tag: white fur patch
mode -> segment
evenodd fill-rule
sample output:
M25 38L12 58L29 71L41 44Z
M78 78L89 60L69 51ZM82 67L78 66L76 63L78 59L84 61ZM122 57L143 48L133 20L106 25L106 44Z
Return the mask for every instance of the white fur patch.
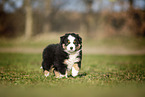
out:
M45 74L45 77L48 77L49 76L49 72Z
M72 68L72 75L73 77L77 76L79 71L77 70L73 67Z
M67 79L67 72L64 74L66 75L62 75L60 72L60 77L58 78L61 78L66 77Z
M67 69L70 70L71 70L73 65L74 65L75 62L79 62L80 60L81 59L76 57L79 55L80 49L79 51L72 53L70 53L69 58L70 59L66 59L64 63L67 64Z
M74 37L70 35L69 34L68 39L70 42L70 43L67 47L67 51L71 52L75 51L75 44L74 43L75 37ZM74 49L69 49L72 47Z

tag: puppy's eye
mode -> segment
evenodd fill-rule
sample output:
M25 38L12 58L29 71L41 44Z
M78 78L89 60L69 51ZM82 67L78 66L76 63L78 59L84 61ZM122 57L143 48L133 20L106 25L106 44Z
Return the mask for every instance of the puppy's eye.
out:
M76 43L75 39L73 43L75 44Z
M70 44L70 41L68 39L68 44Z

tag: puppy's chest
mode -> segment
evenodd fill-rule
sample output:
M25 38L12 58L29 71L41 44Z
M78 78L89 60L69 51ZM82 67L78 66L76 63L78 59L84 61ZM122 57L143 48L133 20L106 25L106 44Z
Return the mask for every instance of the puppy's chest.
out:
M80 61L80 58L78 58L79 54L80 53L73 53L75 54L70 54L68 59L65 59L64 61L64 65L65 63L67 65L67 69L70 70L71 70L71 69L74 64L75 63Z

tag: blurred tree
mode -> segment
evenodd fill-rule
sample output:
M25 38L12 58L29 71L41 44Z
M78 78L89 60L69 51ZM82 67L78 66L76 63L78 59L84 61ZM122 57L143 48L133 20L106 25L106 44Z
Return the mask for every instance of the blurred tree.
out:
M92 22L94 22L93 13L92 7L94 0L83 0L84 3L86 7L86 13L82 15L82 17L83 21L82 19L83 23L81 23L81 29L86 29L83 31L87 32L88 35L91 35L92 31L91 29L92 29L94 23Z
M42 32L44 33L47 33L53 30L54 27L55 29L59 27L55 26L57 25L57 22L61 21L60 17L58 20L57 15L57 13L61 11L60 10L64 5L68 3L68 1L66 0L44 0L44 11L43 12L44 16L43 21L44 19L43 24ZM57 18L58 21L56 21ZM63 21L62 25L64 23Z
M85 5L86 3L87 12L90 13L92 12L92 5L94 1L95 0L84 0Z
M135 4L134 0L128 0L129 5L128 14L129 18L130 16L131 24L128 26L131 28L132 32L134 32L136 36L141 36L145 37L145 22L144 24L145 18L145 12L141 9L135 9L134 6L134 2ZM143 0L144 1L145 3L145 0Z
M111 4L110 5L110 11L113 11L114 9L114 7L116 0L110 0Z
M50 21L51 8L51 0L44 0L44 11L45 9L44 16L44 22L43 29L43 33L46 33L50 31L50 23L49 19Z
M134 9L133 4L134 4L134 0L128 0L129 4L129 10L133 10Z
M97 34L104 32L103 34L110 33L108 34L109 36L111 31L118 34L119 30L121 32L119 33L126 32L135 33L140 35L144 35L145 37L145 15L144 10L138 7L139 5L135 4L137 3L139 4L137 1L133 0L79 0L81 1L73 0L0 0L0 35L10 36L10 37L24 34L26 38L28 38L39 33L58 32L76 31L80 30L80 32L85 32L89 35L92 36L96 33ZM112 10L108 10L108 9L111 5ZM104 31L104 27L108 27L109 28L105 30ZM145 3L145 0L140 0ZM80 11L78 13L78 10L82 10ZM115 11L111 12L109 12L113 10ZM109 31L108 29L111 29L109 33ZM75 10L71 10L74 9L75 7Z
M33 32L33 19L32 10L31 1L29 0L25 0L23 1L26 13L25 20L26 18L25 25L25 38L30 38L32 36Z
M124 11L125 2L126 1L122 0L117 1L119 2L119 6L121 6L121 12Z
M17 35L17 31L16 33L17 28L21 28L19 24L18 23L19 19L19 15L18 12L15 11L19 11L16 9L18 8L16 4L16 0L0 0L0 35L3 36L9 37L13 37ZM16 19L17 17L17 21ZM18 25L15 25L16 24Z

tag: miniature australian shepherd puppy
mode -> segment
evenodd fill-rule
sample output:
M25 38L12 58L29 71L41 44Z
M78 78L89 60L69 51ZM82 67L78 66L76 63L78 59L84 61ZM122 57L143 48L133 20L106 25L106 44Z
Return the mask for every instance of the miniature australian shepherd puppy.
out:
M44 73L44 74L46 77L49 76L49 72L51 68L54 68L54 71L53 71L56 77L56 78L60 78L65 77L67 78L67 72L71 70L72 70L72 75L73 77L77 76L80 68L81 68L82 52L82 38L77 34L73 33L69 33L67 34L63 35L65 36L60 37L60 43L58 44L51 44L46 47L43 52L43 59L42 66Z

